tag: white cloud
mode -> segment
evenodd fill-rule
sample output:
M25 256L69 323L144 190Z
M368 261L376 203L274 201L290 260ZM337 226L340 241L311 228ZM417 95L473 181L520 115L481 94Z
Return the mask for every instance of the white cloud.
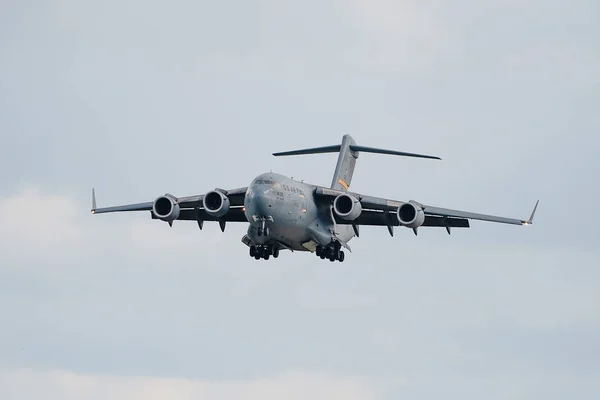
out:
M187 399L234 400L240 399L255 400L305 399L324 400L336 399L355 400L377 399L378 390L370 383L361 378L341 378L303 372L291 373L271 378L240 381L208 381L191 379L152 377L123 377L87 375L58 370L49 370L13 369L0 371L0 397L4 400L43 398L47 400L62 399L92 400L119 399L135 400L172 399L183 400Z
M89 211L89 201L83 204L73 192L49 193L37 185L25 184L16 193L0 199L0 248L3 258L23 265L22 261L43 259L49 261L90 255L94 252L113 252L121 250L136 249L138 254L144 254L151 257L167 248L170 252L180 252L194 247L201 240L205 251L224 242L225 235L211 234L219 230L209 223L203 232L199 232L195 222L181 221L175 222L173 229L169 229L167 224L161 221L151 219L148 212L91 215Z
M10 250L51 252L53 248L68 245L78 245L81 239L82 229L77 223L78 207L66 196L42 193L39 187L32 185L24 185L19 192L6 198L0 200L0 246L6 251Z

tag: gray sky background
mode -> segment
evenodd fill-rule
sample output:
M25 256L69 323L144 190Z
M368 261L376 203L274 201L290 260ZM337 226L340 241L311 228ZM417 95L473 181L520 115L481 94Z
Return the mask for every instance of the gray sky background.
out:
M597 1L509 0L434 2L379 0L264 2L4 1L0 9L0 396L4 399L293 399L507 399L596 399L600 397L600 231L593 215L599 192L600 31L593 18L600 13ZM354 191L453 208L525 218L539 197L536 225L526 228L474 222L468 231L422 230L417 238L407 228L390 237L385 229L364 227L345 263L325 263L308 254L286 254L269 262L252 261L240 240L246 225L229 224L224 235L214 223L199 231L194 223L175 223L173 229L142 214L90 216L90 188L96 187L99 205L147 201L167 191L181 196L247 185L254 176L271 169L313 183L329 185L337 155L273 158L270 152L338 143L347 132L361 144L442 156L443 162L361 154L352 185Z

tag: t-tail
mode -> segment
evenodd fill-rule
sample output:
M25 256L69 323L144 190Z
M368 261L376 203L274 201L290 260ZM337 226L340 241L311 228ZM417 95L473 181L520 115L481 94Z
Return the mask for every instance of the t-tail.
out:
M361 146L357 145L352 137L348 134L344 135L340 145L335 145L274 153L273 156L281 156L300 155L339 152L337 163L331 186L332 189L348 191L352 178L357 160L360 152L383 154L412 157L442 160L439 157L398 151Z

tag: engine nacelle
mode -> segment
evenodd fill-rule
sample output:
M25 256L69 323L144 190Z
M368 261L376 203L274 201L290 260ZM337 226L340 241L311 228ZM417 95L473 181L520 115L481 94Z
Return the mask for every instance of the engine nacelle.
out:
M161 220L166 221L174 221L179 217L180 213L180 208L176 201L174 197L167 195L161 196L156 199L153 204L152 210L156 217Z
M425 215L423 209L418 205L410 202L402 205L398 208L397 213L397 217L400 224L407 227L412 228L418 228L424 223L425 219Z
M362 206L359 200L351 195L345 194L339 194L335 199L333 203L333 208L335 213L341 218L345 220L353 220L359 217L362 212Z
M203 205L206 212L210 215L214 217L222 217L229 211L230 207L230 201L228 197L219 191L213 190L204 195L203 200Z

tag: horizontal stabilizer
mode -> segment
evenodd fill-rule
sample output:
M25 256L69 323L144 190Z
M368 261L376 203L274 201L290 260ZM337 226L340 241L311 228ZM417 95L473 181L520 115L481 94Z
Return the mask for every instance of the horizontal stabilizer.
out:
M361 152L381 154L402 156L411 157L442 160L440 157L406 152L362 146L351 144L347 147L353 152ZM273 153L274 156L281 156L304 155L312 154L333 153L341 151L341 145L332 145L330 146L326 146L295 150Z
M328 153L332 153L339 152L341 147L340 145L332 145L330 146L318 147L305 149L288 151L282 152L273 153L274 156L281 156L300 155L313 154Z
M413 153L403 152L391 150L383 149L354 145L350 145L350 149L353 151L373 153L382 154L402 156L422 158L433 159L441 160L441 158L436 156L425 155Z

